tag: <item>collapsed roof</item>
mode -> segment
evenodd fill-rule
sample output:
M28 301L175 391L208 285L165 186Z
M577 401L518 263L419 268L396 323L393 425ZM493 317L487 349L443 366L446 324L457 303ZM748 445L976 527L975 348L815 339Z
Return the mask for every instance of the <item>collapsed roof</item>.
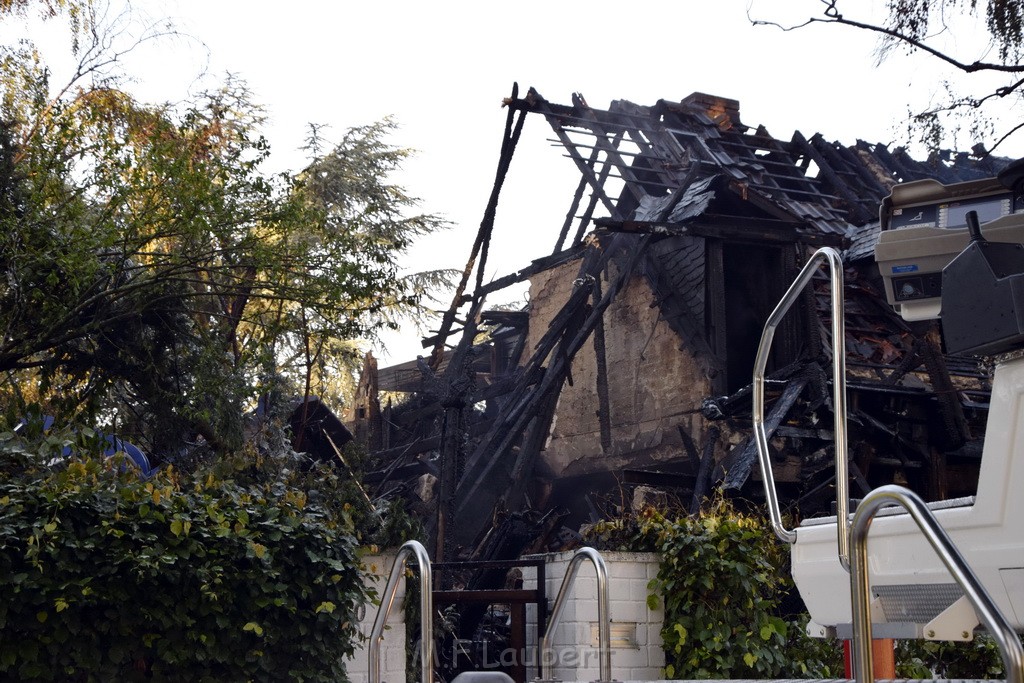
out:
M532 88L525 97L511 96L495 186L460 287L435 336L433 356L380 371L375 386L358 400L374 405L378 390L414 392L402 407L364 410L377 421L364 426L382 469L367 478L381 494L397 482L418 477L438 560L471 549L477 558L520 552L499 540L507 519L529 516L550 533L566 506L585 513L597 490L631 482L671 487L698 506L714 486L759 495L748 483L754 460L749 434L749 381L754 352L763 322L812 249L823 244L844 248L848 269L845 310L854 451L852 478L863 488L893 480L916 485L933 498L959 493L958 484L977 458L989 386L975 359L945 357L935 327L905 324L884 302L870 257L877 234L877 206L895 183L929 177L947 183L994 176L1007 160L948 153L917 162L903 149L858 141L852 147L796 132L788 142L741 123L737 101L696 93L679 102L660 101L650 107L617 100L607 110L595 109L577 94L569 105L551 104ZM783 495L806 512L826 508L831 469L827 373L823 372L829 340L827 282L821 282L780 332L770 368L778 381L768 422ZM551 255L486 285L481 278L501 186L527 115L543 115L581 177ZM484 311L487 294L530 278L536 288L528 311ZM639 320L651 328L645 342L634 335ZM488 344L475 341L481 329L491 332ZM474 266L478 274L475 288L467 293Z

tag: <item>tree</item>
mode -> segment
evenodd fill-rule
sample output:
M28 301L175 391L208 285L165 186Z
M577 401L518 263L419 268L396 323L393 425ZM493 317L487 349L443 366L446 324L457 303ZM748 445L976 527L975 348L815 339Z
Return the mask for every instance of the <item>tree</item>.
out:
M990 153L1024 127L1024 122L1014 110L1020 102L1024 85L1024 0L886 0L887 16L881 21L855 18L844 13L840 0L819 0L823 13L798 24L786 25L763 19L750 19L756 25L771 25L789 31L815 24L831 24L867 31L880 37L878 59L885 59L893 50L901 49L910 54L923 53L970 79L945 80L941 83L942 95L925 107L911 114L911 129L929 149L936 151L959 133L968 135L980 155ZM864 10L855 6L846 8L856 12Z
M35 401L64 416L100 417L141 440L155 453L170 453L197 433L217 449L230 449L240 442L243 411L270 382L302 394L323 389L356 340L394 323L394 312L416 313L424 281L398 277L398 259L414 237L444 227L438 218L413 212L416 201L386 179L409 153L385 142L394 124L387 121L347 131L341 142L326 152L315 145L309 165L301 173L272 176L263 170L271 149L259 131L264 117L244 84L229 77L222 85L178 106L144 104L123 89L118 66L126 51L118 51L91 3L76 3L46 2L44 12L71 16L78 66L70 83L54 89L40 53L27 41L0 49L0 267L0 369L9 407ZM0 12L25 11L26 2L0 4ZM145 39L167 33L162 28L142 31Z

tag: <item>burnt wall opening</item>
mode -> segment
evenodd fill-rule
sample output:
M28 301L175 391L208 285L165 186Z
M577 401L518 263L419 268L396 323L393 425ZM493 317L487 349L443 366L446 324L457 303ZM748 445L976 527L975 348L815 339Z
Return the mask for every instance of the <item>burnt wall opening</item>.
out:
M785 266L784 252L781 247L739 243L722 243L722 256L724 300L727 389L731 394L751 382L755 357L765 322L784 292L786 284L792 279ZM768 367L769 372L793 361L795 352L793 340L796 327L792 318L799 314L794 310L780 325Z

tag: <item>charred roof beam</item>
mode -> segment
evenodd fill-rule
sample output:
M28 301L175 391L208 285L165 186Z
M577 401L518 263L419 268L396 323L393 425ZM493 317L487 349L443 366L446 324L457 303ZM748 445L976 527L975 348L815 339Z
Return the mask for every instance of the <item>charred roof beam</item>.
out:
M851 189L851 184L839 176L844 175L850 176L851 172L845 169L840 170L833 161L828 159L798 131L793 135L793 142L799 152L803 153L809 159L813 161L825 178L831 185L833 190L850 209L849 214L854 223L865 223L877 218L877 203L871 202L876 207L874 211L868 210L860 194Z
M566 215L552 254L558 254L562 249L569 230L574 220L579 219L580 223L572 242L573 246L578 245L590 221L598 200L598 195L592 192L584 213L577 217L577 212L580 205L583 193L589 184L588 176L582 174L569 209ZM594 146L590 158L590 164L596 163L599 156L599 150ZM602 174L608 171L607 167L602 169ZM601 178L600 181L603 186L605 179Z
M799 230L799 224L788 221L752 218L742 218L704 214L699 220L681 223L602 219L595 220L595 225L610 232L624 232L665 236L688 235L730 240L745 240L761 242L788 244L797 242L814 246L844 246L847 240L841 235L810 233Z

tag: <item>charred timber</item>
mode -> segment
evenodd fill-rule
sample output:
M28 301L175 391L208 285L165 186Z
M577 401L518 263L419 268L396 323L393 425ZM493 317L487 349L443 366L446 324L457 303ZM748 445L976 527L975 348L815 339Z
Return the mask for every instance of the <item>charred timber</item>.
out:
M676 236L687 235L730 240L734 239L755 240L770 243L801 243L813 246L831 246L843 248L848 245L848 239L840 235L808 232L790 221L709 215L703 215L700 220L683 224L677 223L603 219L595 219L595 226L608 231L661 236Z

